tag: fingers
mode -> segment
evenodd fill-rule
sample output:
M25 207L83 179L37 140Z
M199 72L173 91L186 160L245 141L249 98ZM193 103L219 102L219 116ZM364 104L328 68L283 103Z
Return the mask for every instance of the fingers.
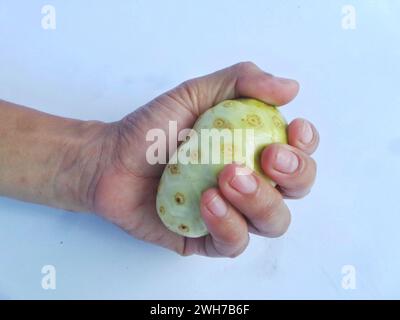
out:
M218 181L220 190L224 197L247 218L252 231L262 236L275 237L282 235L287 229L290 223L290 211L282 199L282 195L265 180L261 179L257 174L236 164L232 164L226 166L219 175Z
M261 163L265 174L278 184L278 188L286 198L300 198L308 194L314 182L316 175L316 162L309 156L315 151L318 146L319 140L319 134L315 127L309 121L302 119L295 119L288 127L288 141L291 146L274 144L268 147L262 152Z
M290 145L272 144L264 150L261 157L261 166L266 175L278 184L277 190L254 173L248 175L248 171L235 164L227 165L219 175L219 190L211 189L203 194L201 207L203 217L210 232L209 236L198 239L186 239L185 253L190 254L194 253L211 256L227 256L234 257L244 250L248 242L248 231L264 236L273 237L282 235L287 229L290 223L290 213L281 196L292 198L301 198L309 192L314 182L316 174L316 163L309 155L315 151L319 142L319 134L313 125L304 119L296 119L288 127L288 138ZM225 215L215 215L216 209L221 208Z
M282 193L285 196L289 198L300 198L308 194L314 182L316 175L316 163L309 155L297 148L287 145L273 144L264 149L261 156L261 166L266 175L278 184L278 188Z
M296 119L289 124L288 129L288 140L289 144L297 148L310 155L317 149L319 142L319 134L315 127L308 121L303 119Z
M211 257L235 257L244 251L248 244L249 240L247 224L246 220L241 216L239 212L226 201L217 189L212 188L203 193L200 206L202 218L206 224L210 234L202 238L193 239L187 238L185 251L188 255L194 253Z
M291 219L289 210L284 202L281 194L267 181L262 179L254 172L249 173L247 169L235 164L226 165L221 172L218 179L219 189L213 188L203 193L200 204L202 217L206 224L210 234L202 238L186 238L184 255L197 254L213 257L234 257L240 254L247 247L249 239L248 235L249 231L259 235L270 237L277 237L283 234L288 228Z
M249 62L242 62L208 75L187 81L178 88L184 88L187 93L188 99L192 104L192 108L196 109L199 114L203 112L210 107L223 100L241 97L249 97L258 99L272 105L283 105L291 101L297 94L299 90L299 84L294 80L286 79L275 77L263 71L253 63Z

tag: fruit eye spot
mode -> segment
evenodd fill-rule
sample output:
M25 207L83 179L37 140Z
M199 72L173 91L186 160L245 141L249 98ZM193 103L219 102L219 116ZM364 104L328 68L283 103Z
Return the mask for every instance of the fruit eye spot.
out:
M187 233L185 232L189 232L189 227L183 224L182 224L180 225L179 225L178 229L181 231Z
M165 207L164 206L160 206L159 211L159 212L161 215L165 214Z
M231 128L231 127L230 123L221 118L216 118L218 119L215 119L213 124L215 128L224 129L222 128L227 128L227 129Z
M180 173L179 166L176 164L171 164L173 165L168 165L168 167L170 171L171 174L173 175L178 174Z
M185 200L185 198L183 194L178 192L178 193L175 194L175 202L180 205L184 204Z
M199 159L199 152L197 151L192 151L192 153L190 155L190 159L193 161L198 161Z
M234 103L231 101L227 101L222 105L225 107L232 107Z
M233 146L229 144L222 144L221 147L221 152L226 155L231 156L233 153Z
M254 115L248 115L246 119L247 123L252 126L254 127L258 127L262 125L262 121L261 120L258 116L253 114Z
M276 116L272 116L274 117L272 119L274 123L277 128L281 128L283 125L282 121Z

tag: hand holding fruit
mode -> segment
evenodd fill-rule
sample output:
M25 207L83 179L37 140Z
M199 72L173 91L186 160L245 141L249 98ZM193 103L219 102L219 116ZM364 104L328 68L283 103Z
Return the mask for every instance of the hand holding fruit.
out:
M149 164L146 158L146 151L151 143L146 141L146 133L153 128L159 128L168 132L168 119L177 121L179 130L192 127L200 115L223 100L245 97L253 98L271 105L279 106L287 103L297 95L299 85L295 81L274 77L262 71L253 63L242 63L206 76L190 80L160 96L118 122L110 125L109 134L105 137L104 146L113 151L101 158L93 194L93 210L118 225L137 238L155 243L173 250L183 255L198 254L210 256L222 256L233 257L239 254L246 248L249 238L249 232L268 237L275 237L285 233L290 222L290 212L282 198L300 198L306 195L311 188L316 174L316 163L310 156L317 147L319 138L316 129L307 120L297 119L287 126L287 145L273 143L260 152L260 171L245 175L240 174L241 166L237 164L226 165L218 174L217 185L202 193L199 206L202 220L210 233L198 238L190 238L174 233L164 226L157 213L156 201L157 189L164 166ZM278 185L274 187L263 176L264 174Z

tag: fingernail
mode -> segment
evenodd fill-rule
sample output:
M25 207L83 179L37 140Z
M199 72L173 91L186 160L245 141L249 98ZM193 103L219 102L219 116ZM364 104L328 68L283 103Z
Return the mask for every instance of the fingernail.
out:
M287 174L295 172L298 167L299 163L298 157L292 152L284 148L280 148L277 154L274 166L275 170L282 172L280 173L285 173Z
M221 218L225 216L226 215L228 210L227 206L224 201L219 195L215 195L214 197L207 205L208 210L216 216Z
M258 185L256 180L253 175L249 174L247 175L238 175L234 176L232 180L230 181L230 185L235 189L241 193L245 194L249 194L254 193L257 189Z
M303 144L310 144L313 138L313 131L311 125L308 123L309 122L304 120L302 126L302 130L300 139Z

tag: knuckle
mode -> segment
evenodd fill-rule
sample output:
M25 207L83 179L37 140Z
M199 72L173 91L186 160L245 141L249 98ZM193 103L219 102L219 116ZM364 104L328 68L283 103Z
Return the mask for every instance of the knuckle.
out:
M199 94L201 91L199 87L198 80L196 79L191 79L183 82L173 89L163 95L169 99L176 103L189 109L189 111L195 111L199 101Z
M186 251L175 250L175 251L179 256L184 257L188 257L194 255L194 252L190 252Z
M196 97L199 90L198 89L198 80L196 79L191 79L183 82L179 85L177 90L182 94L188 96L192 101L194 97Z
M297 192L298 196L302 198L303 197L307 194L308 190L310 189L313 182L313 178L312 177L308 179L303 179L297 182L293 191L293 194L297 189Z
M317 164L315 160L311 158L310 157L311 161L311 166L310 164L311 170L310 168L311 181L310 185L314 185L313 184L316 178L317 172Z
M227 257L232 258L232 259L237 257L243 253L244 249L243 250L237 251L232 253L227 256Z
M280 237L286 233L290 225L291 221L291 216L289 212L288 214L282 215L279 220L274 223L273 225L269 225L267 229L266 227L265 230L259 230L261 235L265 237L274 238Z
M290 225L290 218L289 221L287 223L277 226L275 229L271 231L266 233L266 236L272 238L277 238L283 236L287 231Z
M280 205L282 200L283 199L275 194L276 193L270 191L264 198L265 198L265 200L261 202L261 204L257 211L256 216L257 217L265 221L269 220L275 213L277 209Z
M305 167L302 171L301 174L302 178L298 180L297 187L300 189L309 189L313 184L316 178L317 169L317 165L316 161L312 158L308 156Z
M304 189L303 189L299 192L290 192L286 193L288 199L294 199L296 200L305 198L305 197L311 193L311 188L309 187Z
M193 88L197 87L197 79L193 78L195 79L189 79L182 82L178 87L179 88L186 90L193 90Z
M310 157L309 160L310 158L310 166L314 174L316 173L317 169L317 163L314 158Z
M198 78L192 78L194 79L187 80L179 85L180 90L182 95L186 97L186 100L190 102L194 109L196 109L199 116L200 113L198 109L199 105L204 104L204 102L209 100L209 87L205 81Z
M288 230L290 226L291 222L291 215L290 213L286 215L284 220L283 221L283 222L279 228L277 228L277 231L276 236L279 237L286 233Z
M235 258L242 254L245 250L247 247L249 243L249 237L247 237L246 240L239 248L228 255L229 258Z
M290 222L290 212L287 206L284 204L283 199L280 193L279 196L275 195L268 197L267 196L268 200L263 202L263 204L258 208L257 213L253 214L253 216L251 220L252 226L258 234L262 236L269 237L279 236L286 232L288 225Z
M258 69L258 67L254 62L250 61L243 61L234 65L234 67L238 72L239 73L246 73L252 70L257 69Z
M223 239L224 244L225 244L229 246L235 246L239 243L242 242L242 237L241 233L237 232L228 232L224 234Z
M189 239L185 237L183 240L183 245L174 247L174 251L179 254L179 255L183 257L187 257L192 255L194 254L193 250L189 250L188 240Z

